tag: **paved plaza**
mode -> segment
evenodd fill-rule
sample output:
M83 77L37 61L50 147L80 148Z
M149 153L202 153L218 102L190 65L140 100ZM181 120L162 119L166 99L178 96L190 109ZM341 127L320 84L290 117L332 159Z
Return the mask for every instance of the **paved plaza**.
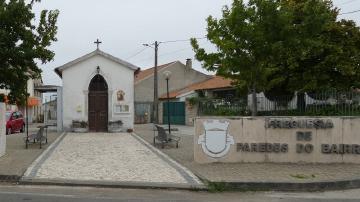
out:
M42 154L44 150L52 144L59 135L58 133L54 132L54 130L49 129L48 134L48 144L43 144L43 148L39 150L39 144L30 144L28 149L25 149L25 144L24 139L27 135L24 133L16 133L6 136L7 145L6 146L6 154L0 158L0 176L15 176L18 178L22 176L26 170L32 163L36 158ZM40 124L33 124L29 126L29 134L36 133L39 129L36 127Z
M68 133L58 139L41 157L37 159L24 175L24 179L37 180L48 180L77 181L91 181L142 183L176 184L194 186L201 185L201 182L189 171L155 149L145 141L138 137L128 133Z

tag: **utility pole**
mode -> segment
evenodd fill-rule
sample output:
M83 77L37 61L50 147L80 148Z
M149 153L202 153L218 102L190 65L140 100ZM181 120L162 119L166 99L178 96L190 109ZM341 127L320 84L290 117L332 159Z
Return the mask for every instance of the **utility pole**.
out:
M153 107L153 112L154 120L153 120L155 124L157 124L159 123L158 104L158 48L161 42L155 41L155 43L153 44L142 44L145 46L149 47L154 48L155 51L155 57L154 74L154 90ZM154 44L154 47L153 46Z
M158 48L159 44L158 41L155 41L155 58L154 75L154 102L153 100L154 105L153 110L154 108L154 123L157 124L159 123L158 104Z

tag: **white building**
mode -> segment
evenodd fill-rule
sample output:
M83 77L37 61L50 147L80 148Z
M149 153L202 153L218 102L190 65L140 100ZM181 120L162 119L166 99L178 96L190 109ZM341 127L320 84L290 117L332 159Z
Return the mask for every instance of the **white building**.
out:
M55 71L62 79L63 83L62 102L63 124L64 130L70 130L73 121L88 122L89 130L98 132L107 131L109 122L121 120L124 129L133 129L134 115L134 73L138 68L131 64L98 49L90 53L66 64L55 69Z
M35 90L35 88L43 85L43 83L41 77L40 79L29 79L27 82L27 92L29 93L27 110L28 110L29 117L28 115L29 121L29 123L32 123L37 122L42 120L41 116L43 115L41 103L42 99L42 94L39 92ZM26 111L25 106L19 106L12 104L6 104L6 110L9 111L13 111L20 110L26 117ZM0 89L0 94L4 94L6 97L10 92L10 90L2 89Z

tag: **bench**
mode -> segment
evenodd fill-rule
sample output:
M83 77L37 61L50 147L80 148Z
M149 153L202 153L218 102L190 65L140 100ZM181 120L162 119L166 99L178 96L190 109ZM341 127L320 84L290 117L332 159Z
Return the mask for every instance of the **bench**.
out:
M43 126L39 127L39 129L37 133L29 135L28 137L25 137L25 140L26 148L28 148L28 145L31 143L36 144L34 143L39 143L40 147L41 150L42 146L42 142L45 141L47 144L47 134L45 137L44 133L44 129L48 128L46 127L48 126Z
M158 132L157 136L154 136L154 144L155 146L156 142L160 142L161 144L161 148L164 148L165 144L173 142L177 143L176 144L176 148L178 148L179 142L181 138L177 136L167 133L165 129L163 127L156 125L155 126Z

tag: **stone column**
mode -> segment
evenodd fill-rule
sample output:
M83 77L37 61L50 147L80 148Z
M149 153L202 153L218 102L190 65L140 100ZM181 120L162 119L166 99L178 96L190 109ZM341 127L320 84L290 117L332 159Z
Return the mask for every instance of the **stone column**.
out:
M196 117L198 116L198 104L196 103L192 105L187 99L185 103L186 107L185 106L186 110L185 112L186 118L186 125L190 126L194 126L194 122Z
M6 148L6 127L5 112L6 108L5 107L5 103L0 102L0 156L1 158L4 154L5 156Z
M57 110L56 108L57 112L57 132L59 133L63 131L63 100L62 87L58 87L57 90Z

